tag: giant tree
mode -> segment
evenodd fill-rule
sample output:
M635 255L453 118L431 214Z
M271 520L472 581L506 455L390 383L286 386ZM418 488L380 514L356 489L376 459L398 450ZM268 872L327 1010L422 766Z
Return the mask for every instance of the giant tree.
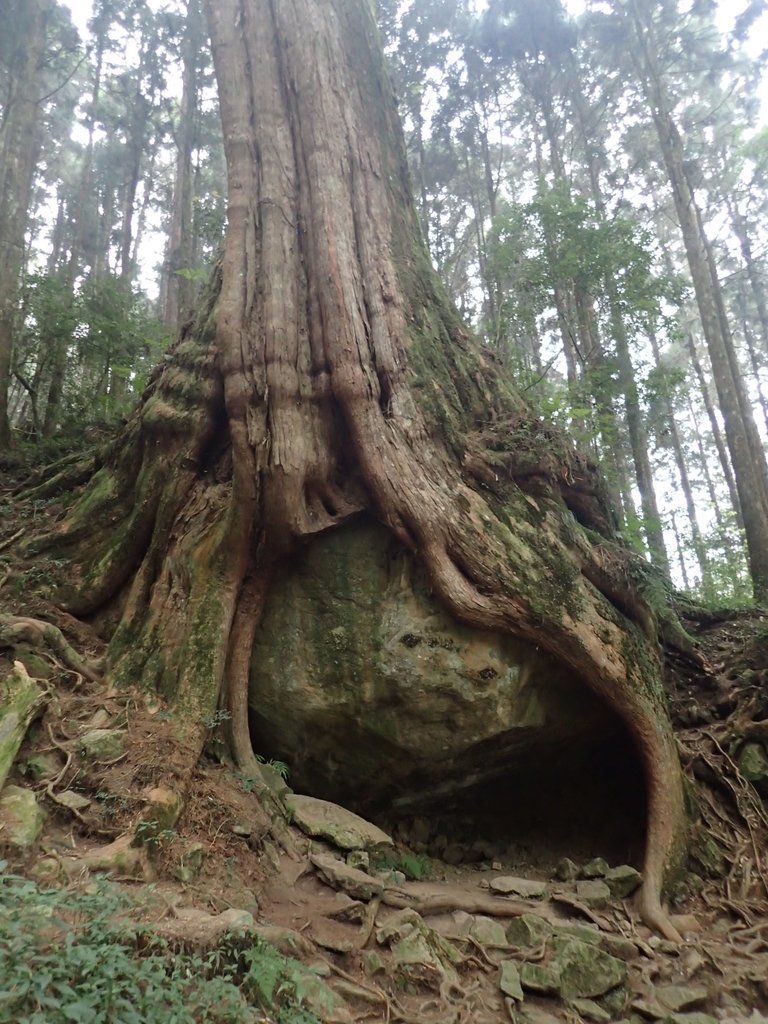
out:
M512 635L546 650L623 720L643 765L647 792L646 850L641 909L646 920L674 938L678 933L661 908L662 885L683 854L685 827L681 773L663 696L658 638L666 619L647 566L616 541L611 511L595 467L513 392L463 328L438 284L423 245L410 189L394 96L385 73L371 0L207 0L230 177L226 247L207 302L154 376L141 404L61 524L33 545L70 556L78 583L63 599L71 613L96 616L112 626L107 663L111 679L157 687L179 711L175 742L193 760L200 753L205 721L222 704L229 713L232 754L243 770L258 777L247 720L249 659L271 583L292 552L364 513L374 518L423 565L435 597L463 625Z

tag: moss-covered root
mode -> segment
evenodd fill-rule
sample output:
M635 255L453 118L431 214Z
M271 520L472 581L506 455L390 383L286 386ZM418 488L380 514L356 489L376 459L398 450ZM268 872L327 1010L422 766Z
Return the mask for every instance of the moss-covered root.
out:
M15 759L30 723L46 700L46 694L29 675L21 662L15 662L12 671L0 685L0 788L1 790Z
M61 660L65 666L92 682L100 681L99 666L94 662L85 660L69 645L61 632L56 626L44 621L27 617L20 617L4 614L0 616L0 646L13 647L22 642L38 648L49 647Z

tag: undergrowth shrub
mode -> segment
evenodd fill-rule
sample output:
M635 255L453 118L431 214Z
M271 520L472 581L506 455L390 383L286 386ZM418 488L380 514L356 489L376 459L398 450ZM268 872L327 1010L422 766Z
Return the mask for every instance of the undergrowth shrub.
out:
M227 936L220 947L201 957L183 953L173 953L149 934L142 933L127 919L132 904L118 888L103 882L91 892L40 888L36 883L3 871L7 867L0 861L0 1024L247 1024L267 1021L276 1024L318 1024L318 1017L300 1005L305 994L306 969L267 944L244 936ZM141 933L144 949L139 949Z

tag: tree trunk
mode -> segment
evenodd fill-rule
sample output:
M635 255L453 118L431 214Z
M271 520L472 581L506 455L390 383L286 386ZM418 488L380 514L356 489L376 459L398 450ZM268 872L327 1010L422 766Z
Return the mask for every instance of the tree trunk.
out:
M163 275L162 319L171 336L175 336L182 322L191 312L191 284L178 271L193 270L194 255L192 226L193 208L192 154L197 130L200 50L203 41L204 31L200 0L188 0L183 48L183 87L176 141L176 161L171 214Z
M662 156L671 187L710 360L743 519L751 575L756 601L768 601L768 466L744 385L726 315L719 281L709 242L704 232L701 214L687 173L683 140L672 115L666 88L659 66L651 14L644 0L630 0L631 21L635 38L632 50L651 110Z
M595 692L626 724L644 766L648 805L642 914L673 939L677 934L660 904L663 879L681 862L685 833L682 778L664 700L654 612L627 579L647 578L648 568L614 540L611 514L594 467L525 405L465 332L443 295L423 245L410 189L393 93L386 76L371 3L331 0L209 0L208 7L229 167L229 220L225 251L208 306L174 347L107 462L82 494L64 525L36 545L66 551L81 567L80 584L67 606L84 614L115 604L121 615L107 655L111 679L155 685L182 709L190 755L200 749L203 726L221 698L231 715L231 749L241 768L259 773L250 744L247 713L249 660L272 576L290 552L366 511L423 564L435 597L460 623L538 644Z
M0 134L0 450L10 444L10 425L8 417L8 391L10 383L12 353L17 314L19 280L24 262L24 247L34 169L41 86L41 69L45 40L45 24L51 0L26 0L16 4L18 30L10 80L10 92Z

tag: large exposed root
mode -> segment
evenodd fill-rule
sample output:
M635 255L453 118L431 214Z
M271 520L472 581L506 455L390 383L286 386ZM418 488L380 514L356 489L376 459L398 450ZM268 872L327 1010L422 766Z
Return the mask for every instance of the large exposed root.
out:
M44 649L49 648L59 657L66 667L95 683L100 680L101 664L84 659L71 647L60 630L50 623L33 618L0 614L0 646L13 647L18 644L28 644L33 647Z

